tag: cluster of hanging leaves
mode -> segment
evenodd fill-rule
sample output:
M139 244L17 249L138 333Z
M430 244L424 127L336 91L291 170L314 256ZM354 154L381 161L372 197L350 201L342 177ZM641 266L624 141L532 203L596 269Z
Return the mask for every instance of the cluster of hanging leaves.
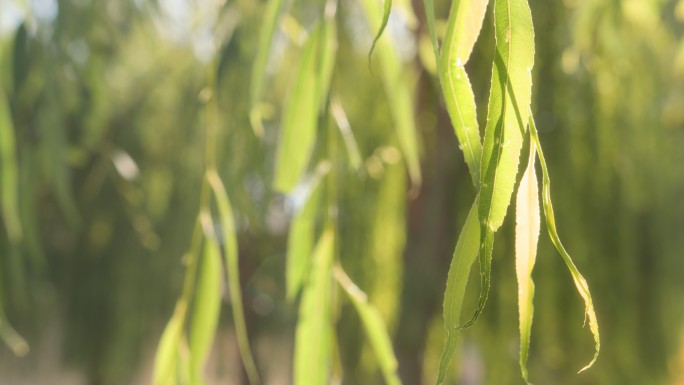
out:
M592 366L598 355L600 344L597 320L587 283L560 242L556 230L550 194L550 182L531 112L532 69L534 58L534 33L530 8L526 0L495 0L493 6L496 43L486 125L483 139L479 134L474 96L464 66L469 58L480 31L487 7L487 0L456 1L452 3L447 29L440 51L436 34L432 0L425 0L428 24L435 52L440 81L450 118L478 194L459 236L448 277L444 301L444 318L446 333L446 343L441 357L437 382L442 383L455 351L459 331L472 325L484 308L489 293L491 265L495 233L502 225L512 197L517 176L520 153L526 136L530 150L527 167L519 184L516 200L516 272L518 283L520 330L520 365L523 378L527 381L527 361L533 312L534 286L531 275L534 266L540 223L538 183L535 172L535 160L538 156L542 164L543 176L543 201L548 233L569 269L579 293L585 303L585 313L596 344L595 356L582 370ZM478 255L481 280L480 300L472 317L464 323L460 321L463 299L471 266Z
M495 233L503 224L517 179L520 155L526 138L530 154L516 196L516 273L518 281L520 332L520 367L525 380L533 312L534 283L531 276L535 261L540 226L539 189L534 165L539 158L543 173L543 204L548 234L566 263L585 306L585 312L596 343L595 357L582 370L594 364L600 348L598 326L588 286L559 240L555 226L548 173L531 112L532 69L534 58L534 33L528 0L495 0L493 6L496 42L486 126L482 137L478 126L475 99L465 66L478 38L488 4L486 0L453 1L441 50L436 32L433 0L426 0L427 20L439 80L450 117L477 194L458 239L448 277L444 301L446 340L436 382L442 383L456 349L459 331L474 324L487 302ZM380 313L339 264L339 230L336 216L339 182L335 155L337 128L344 139L350 165L357 169L361 159L338 100L331 96L331 80L335 71L337 41L336 0L328 0L321 6L318 22L305 33L282 115L275 161L274 188L298 201L288 240L286 271L286 296L291 303L299 299L299 316L296 330L293 377L295 385L324 384L342 375L335 359L338 355L334 324L339 305L337 286L344 292L359 316L384 379L389 384L400 384L389 332ZM224 255L240 352L251 384L260 383L248 343L240 294L236 240L231 208L224 187L214 168L214 158L208 157L194 246L187 256L189 262L183 294L161 340L157 357L154 384L201 383L201 372L216 328L220 298L220 254ZM377 31L369 53L370 66L376 50L380 73L396 128L396 137L413 186L421 184L417 137L408 80L393 46L383 34L392 12L391 0L385 0L382 8L373 0L359 1L371 28ZM256 135L263 136L261 99L264 93L267 63L276 28L286 9L282 0L269 0L252 77L250 118ZM472 317L461 323L462 305L470 269L478 257L481 279L480 299ZM216 235L210 213L209 196L215 197L222 234ZM207 143L213 143L210 133L215 122L208 118ZM210 99L207 109L209 117L217 106ZM324 152L322 160L313 155ZM197 252L204 242L203 253Z

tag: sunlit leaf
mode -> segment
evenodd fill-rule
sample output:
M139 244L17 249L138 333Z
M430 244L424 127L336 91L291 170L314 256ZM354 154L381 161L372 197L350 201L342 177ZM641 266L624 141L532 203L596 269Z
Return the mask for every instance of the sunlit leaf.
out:
M485 305L489 293L491 262L493 249L494 235L503 222L510 202L516 178L522 142L522 135L525 131L531 98L531 71L534 60L534 35L530 10L527 0L497 0L494 5L496 45L486 127L481 162L481 179L479 213L481 228L480 252L481 290L478 306L472 318L463 327L468 327L474 323Z
M286 295L288 300L292 301L298 293L304 282L311 265L311 254L314 244L314 234L316 222L316 218L321 198L321 185L322 173L316 173L306 187L308 191L304 192L306 201L302 208L294 215L288 236L286 274Z
M167 324L160 339L155 358L154 370L152 380L152 385L172 385L176 383L176 375L178 368L178 356L179 346L183 325L183 316L182 305L177 305L174 314Z
M590 368L596 361L598 357L600 349L600 340L598 323L590 291L587 282L577 268L561 242L557 233L550 189L550 180L546 163L538 136L535 123L531 113L529 117L530 133L534 142L542 168L543 178L543 186L542 191L544 212L546 221L546 227L552 242L562 257L568 268L571 274L576 287L585 304L585 315L595 342L595 352L591 361L579 371L581 372Z
M15 242L21 239L22 235L22 228L18 210L19 206L18 197L18 172L16 154L16 147L14 128L8 100L4 90L0 87L0 195L0 207L8 236L11 242Z
M289 97L284 108L281 129L276 158L274 187L278 190L284 192L290 192L300 180L309 162L316 136L317 119L320 100L321 78L319 71L319 43L328 29L320 25L314 29L306 42L297 65L294 81Z
M440 359L437 384L443 383L447 370L456 350L456 345L459 332L458 327L465 292L472 265L478 254L478 249L480 238L480 227L477 214L478 199L476 199L469 212L457 242L449 270L443 306L444 326L446 333L446 342Z
M530 341L530 335L534 311L533 302L535 286L531 275L535 264L540 226L540 216L538 184L535 169L536 152L534 144L530 143L530 150L527 167L519 185L516 200L516 226L515 239L516 261L516 273L518 285L518 298L520 341L520 365L523 378L526 382L528 378L526 365Z
M253 109L261 97L264 86L265 75L274 35L278 25L279 15L283 4L283 0L268 0L264 17L261 26L259 38L259 44L257 49L251 76L251 103Z
M487 6L488 0L474 0L472 1L454 1L452 4L445 37L439 62L439 75L446 102L448 112L466 162L475 186L479 189L480 179L480 159L482 151L474 95L465 68L481 28Z
M331 341L329 342L331 325L330 312L330 297L332 273L332 265L334 257L334 232L333 228L327 228L318 242L314 250L312 260L313 264L308 281L304 288L296 331L294 357L294 385L327 385L330 374Z
M397 371L398 363L393 351L390 337L380 314L377 309L368 303L366 295L353 283L340 266L335 266L334 273L337 281L347 294L359 315L376 357L385 381L389 385L397 385L401 384Z
M205 242L204 249L195 297L189 333L190 364L192 383L200 383L202 372L211 349L219 319L221 300L222 270L219 247L215 239L208 238Z
M371 47L369 51L369 62L370 64L371 57L377 43L385 29L389 20L390 15L392 6L392 0L383 0L383 13L381 22L377 33L373 40Z
M235 227L231 205L221 179L215 171L211 170L207 172L207 179L211 187L215 197L218 210L221 227L222 244L226 270L233 317L240 355L248 377L250 384L255 385L260 383L260 381L252 353L250 348L247 330L245 323L239 272L238 247Z

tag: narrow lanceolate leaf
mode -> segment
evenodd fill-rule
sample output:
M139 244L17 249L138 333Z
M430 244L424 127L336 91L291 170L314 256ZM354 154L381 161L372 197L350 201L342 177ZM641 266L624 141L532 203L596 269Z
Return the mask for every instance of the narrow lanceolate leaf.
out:
M480 301L473 317L463 327L468 327L474 323L485 305L489 291L491 262L495 232L503 223L511 198L517 174L523 134L526 130L526 126L531 98L531 72L534 56L534 35L530 10L527 0L496 0L494 5L496 45L486 127L481 160L479 216L481 227L480 253L481 287Z
M537 133L536 127L532 115L529 115L530 133L534 142L542 168L543 178L543 187L542 191L543 199L543 205L547 229L552 242L561 255L571 274L576 287L585 304L585 319L588 320L590 330L593 335L595 343L595 352L591 361L579 371L581 372L589 368L594 364L598 357L600 349L600 340L598 323L590 291L587 282L577 268L561 242L556 230L555 219L550 192L550 180L545 160Z
M424 8L426 16L427 27L433 49L435 58L436 66L439 62L439 44L437 38L435 17L434 4L434 0L424 0Z
M289 192L296 186L307 167L315 141L319 103L320 103L321 78L318 70L320 61L319 53L320 41L326 29L319 25L312 32L304 46L297 66L293 85L284 109L276 158L274 187L281 192Z
M263 91L265 75L274 34L278 24L279 15L283 4L283 0L269 0L266 6L266 10L264 18L261 25L259 43L252 71L251 82L251 104L253 109L259 100Z
M448 276L443 306L444 325L446 333L446 342L440 359L437 384L443 382L456 349L459 321L465 292L472 265L478 254L478 249L480 238L480 228L477 213L478 199L476 199L470 210L460 234L455 248Z
M0 199L0 212L5 224L10 241L15 242L21 239L22 235L22 231L18 208L18 172L16 159L15 136L11 113L8 100L4 90L0 88Z
M202 380L202 372L212 346L219 318L221 301L222 270L219 246L214 239L207 239L205 245L199 276L199 280L195 297L189 335L190 359L190 376L193 384L200 384Z
M331 350L330 331L332 327L330 316L330 297L332 273L332 264L334 257L334 232L333 228L327 228L318 242L313 253L313 266L307 283L304 290L300 307L298 324L296 330L294 360L294 378L293 385L327 385L330 374L330 354Z
M183 325L183 319L185 312L182 310L183 304L177 304L174 314L167 324L160 339L155 358L154 369L152 381L152 385L171 385L176 383L178 367L178 355Z
M391 43L390 37L386 33L377 43L377 55L381 65L380 73L394 123L396 127L398 140L406 163L411 181L414 186L419 186L422 180L420 166L419 147L414 108L412 97L413 93L412 84L413 86L412 74L409 67L403 66L395 48ZM362 0L361 3L371 28L375 30L379 27L381 17L377 0Z
M316 216L321 196L321 188L320 177L314 176L314 180L311 181L307 195L306 202L301 209L295 215L293 219L288 237L286 273L286 296L288 300L293 301L304 283L307 273L310 269L311 254L314 243L314 234L316 222Z
M533 311L534 285L531 274L535 263L540 226L539 192L535 168L536 153L534 144L530 142L530 151L527 168L520 182L516 199L516 228L515 239L516 261L516 273L518 285L518 297L520 340L520 364L523 380L528 381L527 370L526 366L530 341L530 335L533 317Z
M350 279L340 266L335 266L334 273L337 281L348 296L360 317L362 323L387 385L400 385L401 383L397 373L398 364L392 347L391 340L386 327L378 310L367 301L367 296Z
M384 0L383 12L382 19L380 23L380 26L376 35L373 40L371 47L369 51L369 63L370 63L373 51L377 43L385 29L387 25L391 11L392 5L392 0Z
M239 275L238 246L235 231L235 227L231 205L221 179L215 171L211 170L207 172L207 178L215 197L221 225L221 233L223 241L223 250L227 275L229 292L231 301L232 312L237 338L238 346L240 353L250 384L254 385L260 383L260 381L250 347L245 323Z
M476 114L476 106L473 92L464 66L469 59L473 48L479 34L487 7L488 0L459 0L452 3L447 29L440 60L438 61L440 82L444 93L448 112L461 148L464 153L466 163L470 172L474 184L478 189L480 181L480 159L482 151L478 124Z

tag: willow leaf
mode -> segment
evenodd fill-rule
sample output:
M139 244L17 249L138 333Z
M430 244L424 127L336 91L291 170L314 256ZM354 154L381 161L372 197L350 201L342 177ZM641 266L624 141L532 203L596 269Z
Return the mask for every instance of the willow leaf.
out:
M373 40L369 53L368 59L370 65L372 54L378 41L382 35L388 23L391 11L392 5L392 0L384 0L383 13L381 22L377 33Z
M330 307L330 285L332 277L332 264L334 257L334 232L332 228L327 228L318 242L313 253L313 265L309 279L304 289L300 306L299 318L296 329L294 360L294 385L323 385L328 383L330 368L330 353L331 341L329 341L331 325Z
M182 304L177 304L174 314L167 324L162 334L156 354L152 381L152 385L171 385L176 383L176 375L178 368L178 354L182 331L184 311L181 310L183 306Z
M296 297L305 280L306 274L309 270L310 266L310 260L314 242L314 232L315 228L317 211L321 197L321 191L320 176L315 176L313 181L310 184L308 195L305 203L299 212L294 216L288 237L286 273L286 296L291 302Z
M530 341L530 335L533 317L533 300L535 287L531 275L535 264L540 226L540 217L538 184L535 169L536 154L534 145L530 142L530 150L527 168L520 182L516 199L516 233L515 237L516 271L518 286L518 298L520 341L520 365L523 379L528 382L528 377L526 365Z
M478 306L472 318L463 327L468 327L474 323L484 307L488 296L494 235L503 222L510 202L517 173L523 133L525 132L531 98L531 71L534 59L534 35L530 10L527 0L496 0L494 5L496 46L489 102L488 116L481 161L481 179L479 213L481 228L480 254L481 290Z
M359 289L350 279L340 266L335 266L334 272L337 281L348 296L359 315L373 351L377 359L384 378L387 385L400 385L401 382L397 374L398 363L393 351L391 340L386 327L378 310L369 303L364 292Z
M315 141L318 114L320 85L321 78L318 71L319 55L319 42L325 29L319 26L314 29L306 42L297 66L292 90L284 109L276 158L274 187L278 190L284 192L290 192L299 181L308 164Z
M337 9L334 7L326 7L326 16L321 29L321 37L319 41L320 46L318 52L319 57L318 61L319 87L319 97L320 95L319 107L323 108L327 105L323 101L328 95L333 74L337 49L337 35L334 11L327 11L330 9Z
M207 172L207 179L213 191L217 206L221 225L223 244L223 251L228 281L228 285L232 308L232 312L240 355L250 383L251 385L259 384L260 382L253 356L250 348L247 331L245 323L239 272L238 248L235 230L236 232L231 205L221 179L215 171L211 170Z
M414 186L419 186L422 180L420 166L418 137L412 97L413 93L410 68L402 66L400 59L388 36L384 36L378 43L378 55L381 66L381 77L394 123L396 127L398 140L406 163L411 181ZM377 24L379 17L379 10L375 0L362 0L361 3L368 21L373 29L377 28Z
M251 101L252 109L256 105L260 98L263 91L266 70L270 53L274 34L277 28L279 15L283 4L283 0L269 0L266 6L265 16L261 25L258 47L251 76Z
M201 375L213 342L219 318L221 301L221 289L222 281L220 251L215 239L207 239L205 243L198 284L193 309L191 328L189 332L190 362L191 379L193 384L198 384L202 382Z
M435 65L438 65L439 61L439 44L437 38L435 16L434 4L434 0L424 0L424 8L426 16L427 27L434 53L435 59Z
M476 106L473 92L464 66L469 59L473 48L481 29L482 24L487 6L488 0L476 0L466 1L461 0L452 2L443 48L439 62L440 82L444 93L448 112L466 162L475 186L479 188L480 178L480 160L482 149L476 113Z
M16 146L14 130L11 113L8 100L4 90L0 88L0 184L1 188L0 195L0 207L10 241L15 242L21 239L22 235L22 230L18 207L18 171L16 157Z
M561 242L556 229L555 219L550 192L550 180L545 160L537 132L535 123L531 113L529 119L530 129L530 133L534 142L542 168L543 178L543 186L542 191L544 212L546 221L546 226L551 240L566 264L570 272L576 287L585 304L585 316L589 323L589 327L595 342L595 352L592 360L579 371L580 372L590 368L594 364L598 357L600 349L600 339L598 323L590 291L587 282L577 268Z
M448 275L443 307L444 326L446 333L446 342L440 360L437 381L437 385L443 382L456 349L456 344L458 336L458 326L465 292L472 265L477 256L480 237L480 229L477 212L478 199L476 199L469 212L458 239L454 252Z

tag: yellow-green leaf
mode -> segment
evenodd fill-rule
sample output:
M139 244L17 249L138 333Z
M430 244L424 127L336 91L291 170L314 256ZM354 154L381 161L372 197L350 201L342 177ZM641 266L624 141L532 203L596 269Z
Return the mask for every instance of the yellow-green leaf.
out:
M535 145L541 165L543 176L543 187L542 191L544 212L546 221L546 227L552 242L560 254L567 266L570 272L576 287L585 304L585 320L588 320L590 330L594 338L595 344L595 352L591 361L580 370L580 372L590 368L594 364L598 357L600 349L600 340L598 323L590 291L586 280L578 270L571 258L562 244L558 235L555 223L555 217L552 204L550 192L550 180L545 160L537 132L535 123L532 115L530 113L529 117L530 133Z
M463 300L472 265L478 254L478 249L480 238L480 228L477 215L478 199L476 199L470 210L460 234L455 248L449 271L443 306L444 325L446 333L446 342L440 360L437 384L443 383L448 368L455 352L459 330L458 329Z
M330 374L331 343L329 339L331 334L330 299L331 284L335 242L333 228L327 228L316 245L313 254L313 264L308 281L304 289L300 306L299 317L296 329L294 357L294 378L293 385L327 385Z
M258 47L251 76L251 103L253 109L261 97L264 86L265 75L274 34L278 24L279 15L283 4L283 0L269 0L266 6L265 14L261 26Z
M201 380L201 375L212 346L219 318L221 301L222 270L219 246L210 236L205 242L204 251L199 274L199 279L195 295L189 335L190 359L190 365L192 384L199 384Z
M274 187L281 192L290 192L300 180L308 165L315 141L319 106L321 99L321 77L319 73L319 42L327 29L319 25L314 29L304 45L297 67L293 85L284 109L276 158Z
M213 191L217 206L221 225L221 233L223 241L223 250L227 275L229 292L231 301L232 312L241 359L245 368L250 384L255 385L260 383L260 381L250 346L245 322L239 273L238 248L232 209L231 205L221 179L214 170L207 171L207 179Z
M176 374L178 370L178 355L179 347L183 325L183 318L184 312L181 308L185 305L177 304L174 314L167 324L162 334L156 354L152 381L152 385L174 385L176 382Z
M374 49L376 45L387 25L391 11L392 5L392 0L383 0L384 3L383 8L383 13L381 22L377 33L373 40L371 47L369 51L369 62L370 64L371 57Z
M0 195L0 207L9 239L13 242L20 240L22 236L22 230L18 207L18 173L16 157L16 147L14 129L8 100L6 95L4 89L0 88L0 184L1 188Z
M535 169L536 152L534 144L530 142L530 150L527 168L520 182L516 199L516 224L515 241L516 263L516 273L518 285L518 298L520 341L520 364L523 380L528 381L527 367L526 366L530 341L530 335L533 317L533 311L534 285L531 274L535 264L540 226L540 216L538 184Z
M401 383L397 373L398 364L392 347L391 340L386 327L378 310L368 302L365 293L356 286L347 275L340 266L335 266L334 270L335 278L348 296L360 317L365 331L377 360L384 378L387 385L400 385Z

